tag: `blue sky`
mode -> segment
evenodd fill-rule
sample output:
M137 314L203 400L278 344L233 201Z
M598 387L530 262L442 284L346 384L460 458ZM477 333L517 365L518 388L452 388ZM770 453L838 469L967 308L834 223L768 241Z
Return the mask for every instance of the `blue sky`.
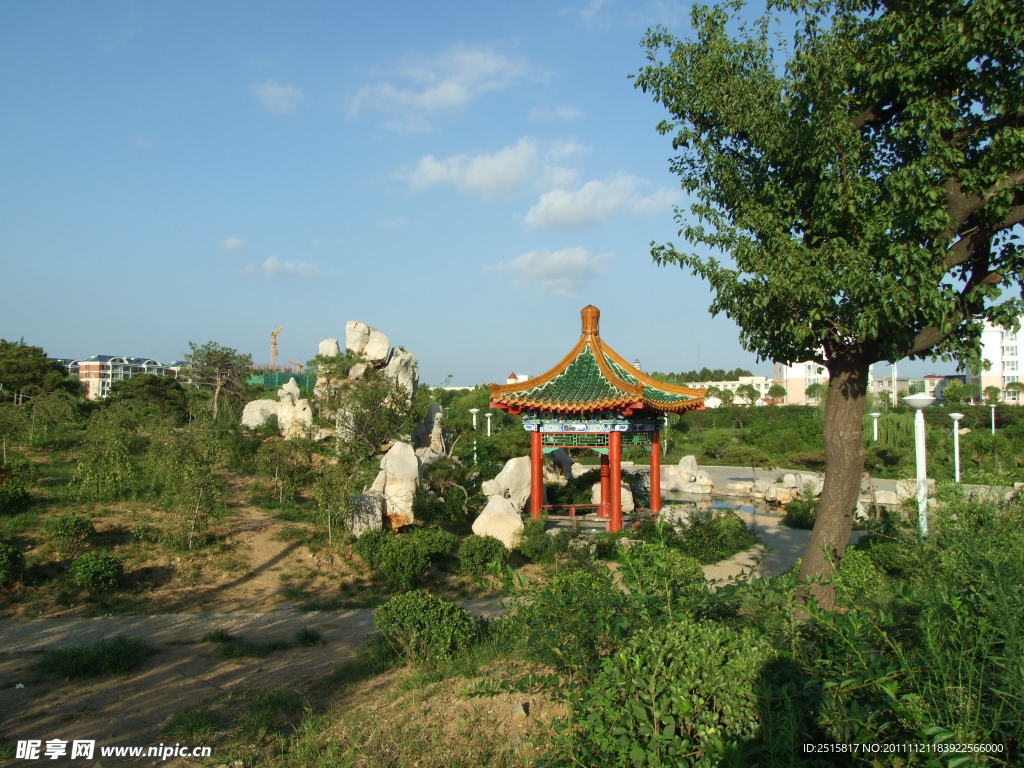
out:
M343 337L346 320L365 320L417 355L425 383L502 381L510 370L539 374L557 361L579 337L579 309L590 302L602 308L602 336L649 371L744 366L768 375L772 367L740 349L733 322L709 317L707 285L678 269L653 266L648 243L674 239L673 205L681 201L677 180L669 172L670 142L654 130L664 113L626 78L643 64L640 36L655 23L685 35L689 5L662 1L587 0L578 3L404 2L8 2L0 10L0 93L6 118L0 124L0 266L3 276L0 335L43 346L51 356L144 355L167 361L182 356L189 341L217 340L267 362L269 332L281 325L280 360L307 361L323 337ZM918 364L914 373L951 369L949 364Z

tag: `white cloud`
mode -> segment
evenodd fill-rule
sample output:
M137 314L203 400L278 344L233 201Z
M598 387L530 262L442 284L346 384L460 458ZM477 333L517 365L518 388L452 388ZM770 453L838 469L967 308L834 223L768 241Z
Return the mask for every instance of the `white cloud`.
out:
M277 81L268 80L260 83L255 83L250 87L251 91L264 108L274 113L283 114L294 112L299 102L303 97L303 90L296 86L275 82Z
M314 265L304 262L281 261L274 257L269 257L260 265L247 265L243 270L249 274L256 274L261 272L271 277L294 277L304 279L311 279L319 274L319 268Z
M672 206L680 198L677 191L665 188L659 189L649 194L641 193L646 184L635 176L619 175L602 180L592 180L575 189L557 188L543 194L527 213L523 221L530 229L581 229L605 223L616 212L623 211L638 216L655 214L670 210Z
M579 9L579 15L586 26L591 27L596 26L602 22L602 12L607 4L607 0L589 0Z
M527 182L535 169L539 155L536 142L524 137L515 144L492 153L482 153L475 155L459 155L438 159L433 154L422 157L417 165L406 177L409 184L414 188L423 188L444 183L449 183L465 191L476 192L489 196L507 195L519 191Z
M505 89L526 74L527 67L522 61L482 46L457 45L408 67L394 75L393 81L380 82L361 88L352 99L350 109L352 114L357 114L365 109L383 112L390 117L385 123L390 129L408 132L433 129L428 116L462 107L485 94Z
M246 243L244 239L236 236L229 236L220 241L219 246L226 251L233 252L245 249Z
M604 264L611 258L606 254L595 255L580 246L556 251L538 250L523 253L509 261L500 263L489 268L494 271L510 273L520 284L535 286L548 295L560 297L573 297L581 287L595 278L602 270Z
M539 122L567 122L579 119L583 117L583 112L575 107L564 104L549 108L539 107L532 109L529 116L531 120Z

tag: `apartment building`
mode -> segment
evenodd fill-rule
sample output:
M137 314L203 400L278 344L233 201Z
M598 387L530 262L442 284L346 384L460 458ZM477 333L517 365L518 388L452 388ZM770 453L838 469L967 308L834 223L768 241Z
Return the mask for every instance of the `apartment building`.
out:
M1006 385L1020 380L1022 363L1024 356L1024 327L1019 332L986 322L982 334L982 359L989 363L989 367L978 374L969 376L967 380L978 385L982 393L987 387L994 386L999 388L1002 394L1001 399L1005 402L1018 404L1022 402L1021 394L1015 390L1007 390ZM1018 318L1018 323L1024 326L1024 314Z
M93 400L105 398L109 393L114 382L144 374L162 375L178 378L187 365L184 361L174 361L165 365L151 358L101 355L94 355L84 359L58 359L71 376L76 376L82 382L86 397Z
M741 376L737 380L719 381L707 381L688 383L687 386L698 388L709 388L713 387L721 391L727 390L733 392L734 396L739 387L750 384L758 392L759 398L755 404L764 405L768 397L768 390L775 382L770 378L763 376ZM742 398L736 397L734 402L738 404L745 404ZM714 407L714 403L709 403L707 407ZM708 400L718 400L711 396Z

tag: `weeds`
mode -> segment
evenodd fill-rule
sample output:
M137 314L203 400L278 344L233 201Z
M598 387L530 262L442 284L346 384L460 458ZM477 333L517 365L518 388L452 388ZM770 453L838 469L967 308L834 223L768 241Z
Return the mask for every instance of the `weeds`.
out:
M34 668L46 678L79 678L112 675L126 675L139 669L156 650L143 641L122 635L118 635L91 645L56 650L45 652L36 664Z

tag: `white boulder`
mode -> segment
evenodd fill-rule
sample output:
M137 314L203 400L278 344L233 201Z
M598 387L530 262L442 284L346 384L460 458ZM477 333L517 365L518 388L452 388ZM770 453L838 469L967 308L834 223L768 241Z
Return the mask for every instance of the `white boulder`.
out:
M246 404L243 410L241 421L243 426L250 428L256 428L263 425L270 417L278 417L279 405L278 401L262 399L252 401Z
M340 355L340 349L339 340L336 338L329 338L321 341L318 346L318 356L331 357Z
M632 491L628 484L622 482L621 487L621 509L623 513L628 513L634 511L635 507ZM591 504L600 504L600 483L596 483L592 486L591 493Z
M507 461L502 469L494 479L483 483L481 489L484 495L490 497L498 496L509 500L517 512L522 510L531 493L531 465L529 457L517 457Z
M699 466L696 457L692 455L682 457L676 466L680 474L691 476L696 475L699 469Z
M348 321L345 328L346 350L358 354L362 355L370 336L370 327L365 323L358 321Z
M300 397L300 390L295 378L291 377L288 382L278 390L279 403L277 412L280 436L289 439L309 437L313 432L313 413L309 401Z
M395 442L381 460L381 471L370 490L381 492L385 498L385 515L393 529L408 525L414 522L413 503L419 483L420 473L420 462L412 446L403 442Z
M507 549L511 550L518 544L525 527L519 514L512 502L508 499L496 495L489 498L487 504L481 513L472 524L472 532L479 536L490 536L502 542Z
M411 396L415 395L418 384L418 364L415 356L401 349L396 349L384 369L385 375L390 379L404 388Z

